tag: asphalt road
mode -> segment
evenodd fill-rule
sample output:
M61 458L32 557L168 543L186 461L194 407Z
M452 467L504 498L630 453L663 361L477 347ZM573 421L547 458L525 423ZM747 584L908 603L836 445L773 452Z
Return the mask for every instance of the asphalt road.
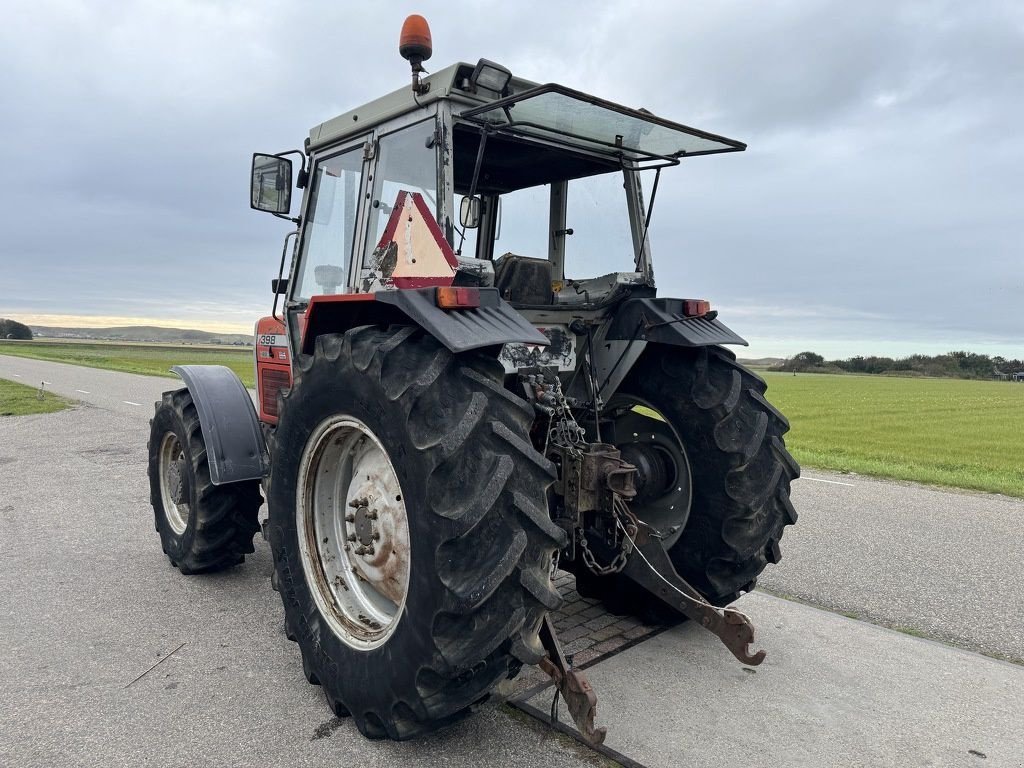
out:
M759 582L765 589L860 618L915 632L963 647L1024 663L1024 588L1024 500L989 494L969 493L806 470L794 487L793 499L800 516L797 524L783 535L783 562L766 570Z
M262 541L243 567L213 576L183 578L164 558L152 525L145 468L145 444L153 401L175 381L1 356L0 375L81 399L87 404L54 415L0 419L0 695L0 765L315 765L328 763L391 765L593 765L595 756L492 703L457 727L422 741L402 744L369 742L327 710L317 688L304 683L294 645L284 638L279 597L269 589L270 557ZM753 595L740 604L753 618L770 658L756 673L745 673L713 640L684 627L597 665L590 671L602 701L598 719L612 727L611 745L651 765L710 764L707 750L741 764L973 764L971 749L987 754L987 765L1022 765L1018 725L1024 718L1024 669L765 596ZM793 487L801 521L783 540L786 559L762 580L768 587L855 614L906 626L974 648L1021 658L1020 632L1020 501L810 472ZM744 679L763 681L755 693L736 687ZM871 734L871 749L849 734Z

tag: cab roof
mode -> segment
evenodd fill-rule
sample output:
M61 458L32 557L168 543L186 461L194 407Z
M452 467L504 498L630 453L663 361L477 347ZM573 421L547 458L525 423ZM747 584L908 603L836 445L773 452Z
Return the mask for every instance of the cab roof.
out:
M681 157L745 150L746 145L741 142L660 118L645 110L630 108L555 84L540 85L534 82L512 77L503 93L470 86L474 66L460 61L423 79L429 90L418 95L407 86L316 126L310 131L309 148L316 148L364 133L375 125L442 99L458 101L452 112L465 121L478 124L485 130L541 139L634 163L677 163Z

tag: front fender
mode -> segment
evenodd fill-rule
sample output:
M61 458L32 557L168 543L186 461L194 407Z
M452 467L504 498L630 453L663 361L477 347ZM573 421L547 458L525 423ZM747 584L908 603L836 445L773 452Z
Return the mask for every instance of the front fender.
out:
M269 456L260 425L250 394L235 373L225 366L213 365L174 366L171 370L183 380L191 395L197 410L205 442L212 484L218 485L262 478L269 472Z

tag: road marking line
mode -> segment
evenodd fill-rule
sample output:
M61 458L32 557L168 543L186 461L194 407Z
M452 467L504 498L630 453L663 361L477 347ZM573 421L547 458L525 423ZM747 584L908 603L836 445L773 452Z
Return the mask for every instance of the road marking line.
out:
M79 389L77 389L74 391L85 394L90 394L90 392L88 391L83 390Z
M141 406L142 404L130 401L122 401L123 403L135 406Z
M12 375L19 378L22 377L20 374L13 373Z
M838 485L850 487L855 487L855 484L836 481L829 480L820 478L809 477L801 475L801 479L802 479L825 483Z

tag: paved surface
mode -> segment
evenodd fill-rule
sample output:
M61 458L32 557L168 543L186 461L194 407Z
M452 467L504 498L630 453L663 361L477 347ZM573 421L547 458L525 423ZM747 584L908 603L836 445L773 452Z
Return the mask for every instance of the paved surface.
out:
M690 624L667 631L592 667L587 673L600 696L599 723L612 725L606 745L651 768L742 766L969 766L989 768L1024 765L1024 741L1019 728L1024 719L1024 668L884 629L788 601L755 593L738 602L757 624L763 646L770 649L766 662L755 669L735 664L713 637ZM551 693L543 692L532 703L545 713L550 709Z
M0 766L55 766L332 765L557 766L592 765L592 754L569 740L545 739L542 728L493 704L451 730L417 743L378 743L361 738L349 719L334 719L318 688L305 682L295 645L285 639L279 598L270 588L271 557L262 540L243 566L215 576L182 577L161 553L149 509L144 447L146 420L89 406L54 414L0 420L0 686Z
M916 485L807 471L804 476L830 480L826 482L803 479L794 484L793 500L800 516L797 526L787 529L782 541L783 561L777 566L768 568L758 583L770 590L890 626L910 629L938 639L1024 663L1024 501L996 495L940 490Z
M59 414L0 420L0 681L0 765L314 765L328 762L433 765L593 765L595 756L492 704L453 729L416 744L368 743L347 720L332 718L319 693L301 677L297 652L283 635L279 597L269 589L270 558L262 542L243 567L212 577L182 577L161 555L149 508L144 448L153 401L175 381L0 356L0 376L38 385L91 403ZM712 638L685 625L600 662L589 671L601 698L600 721L612 727L611 745L649 765L710 764L723 754L739 764L815 764L814 755L835 756L836 764L971 764L970 748L989 755L984 765L1019 764L1024 758L1009 747L1020 741L1022 669L769 597L744 597L770 659L754 673L744 671ZM787 558L764 583L851 612L894 610L899 622L1008 655L1020 653L1019 541L1020 502L808 472L852 487L801 480L794 487L802 522L784 538ZM579 662L643 632L582 602L559 617ZM952 595L991 621L972 635L962 630ZM1002 562L997 583L1012 585L999 593L973 577L992 561ZM908 621L893 607L912 588L919 604ZM978 724L986 701L991 707L985 730ZM679 681L680 690L662 691L665 681Z
M0 377L37 387L43 384L46 390L97 406L105 411L145 419L147 424L153 413L153 403L160 398L162 392L181 387L180 379L137 375L81 366L43 361L0 354Z

